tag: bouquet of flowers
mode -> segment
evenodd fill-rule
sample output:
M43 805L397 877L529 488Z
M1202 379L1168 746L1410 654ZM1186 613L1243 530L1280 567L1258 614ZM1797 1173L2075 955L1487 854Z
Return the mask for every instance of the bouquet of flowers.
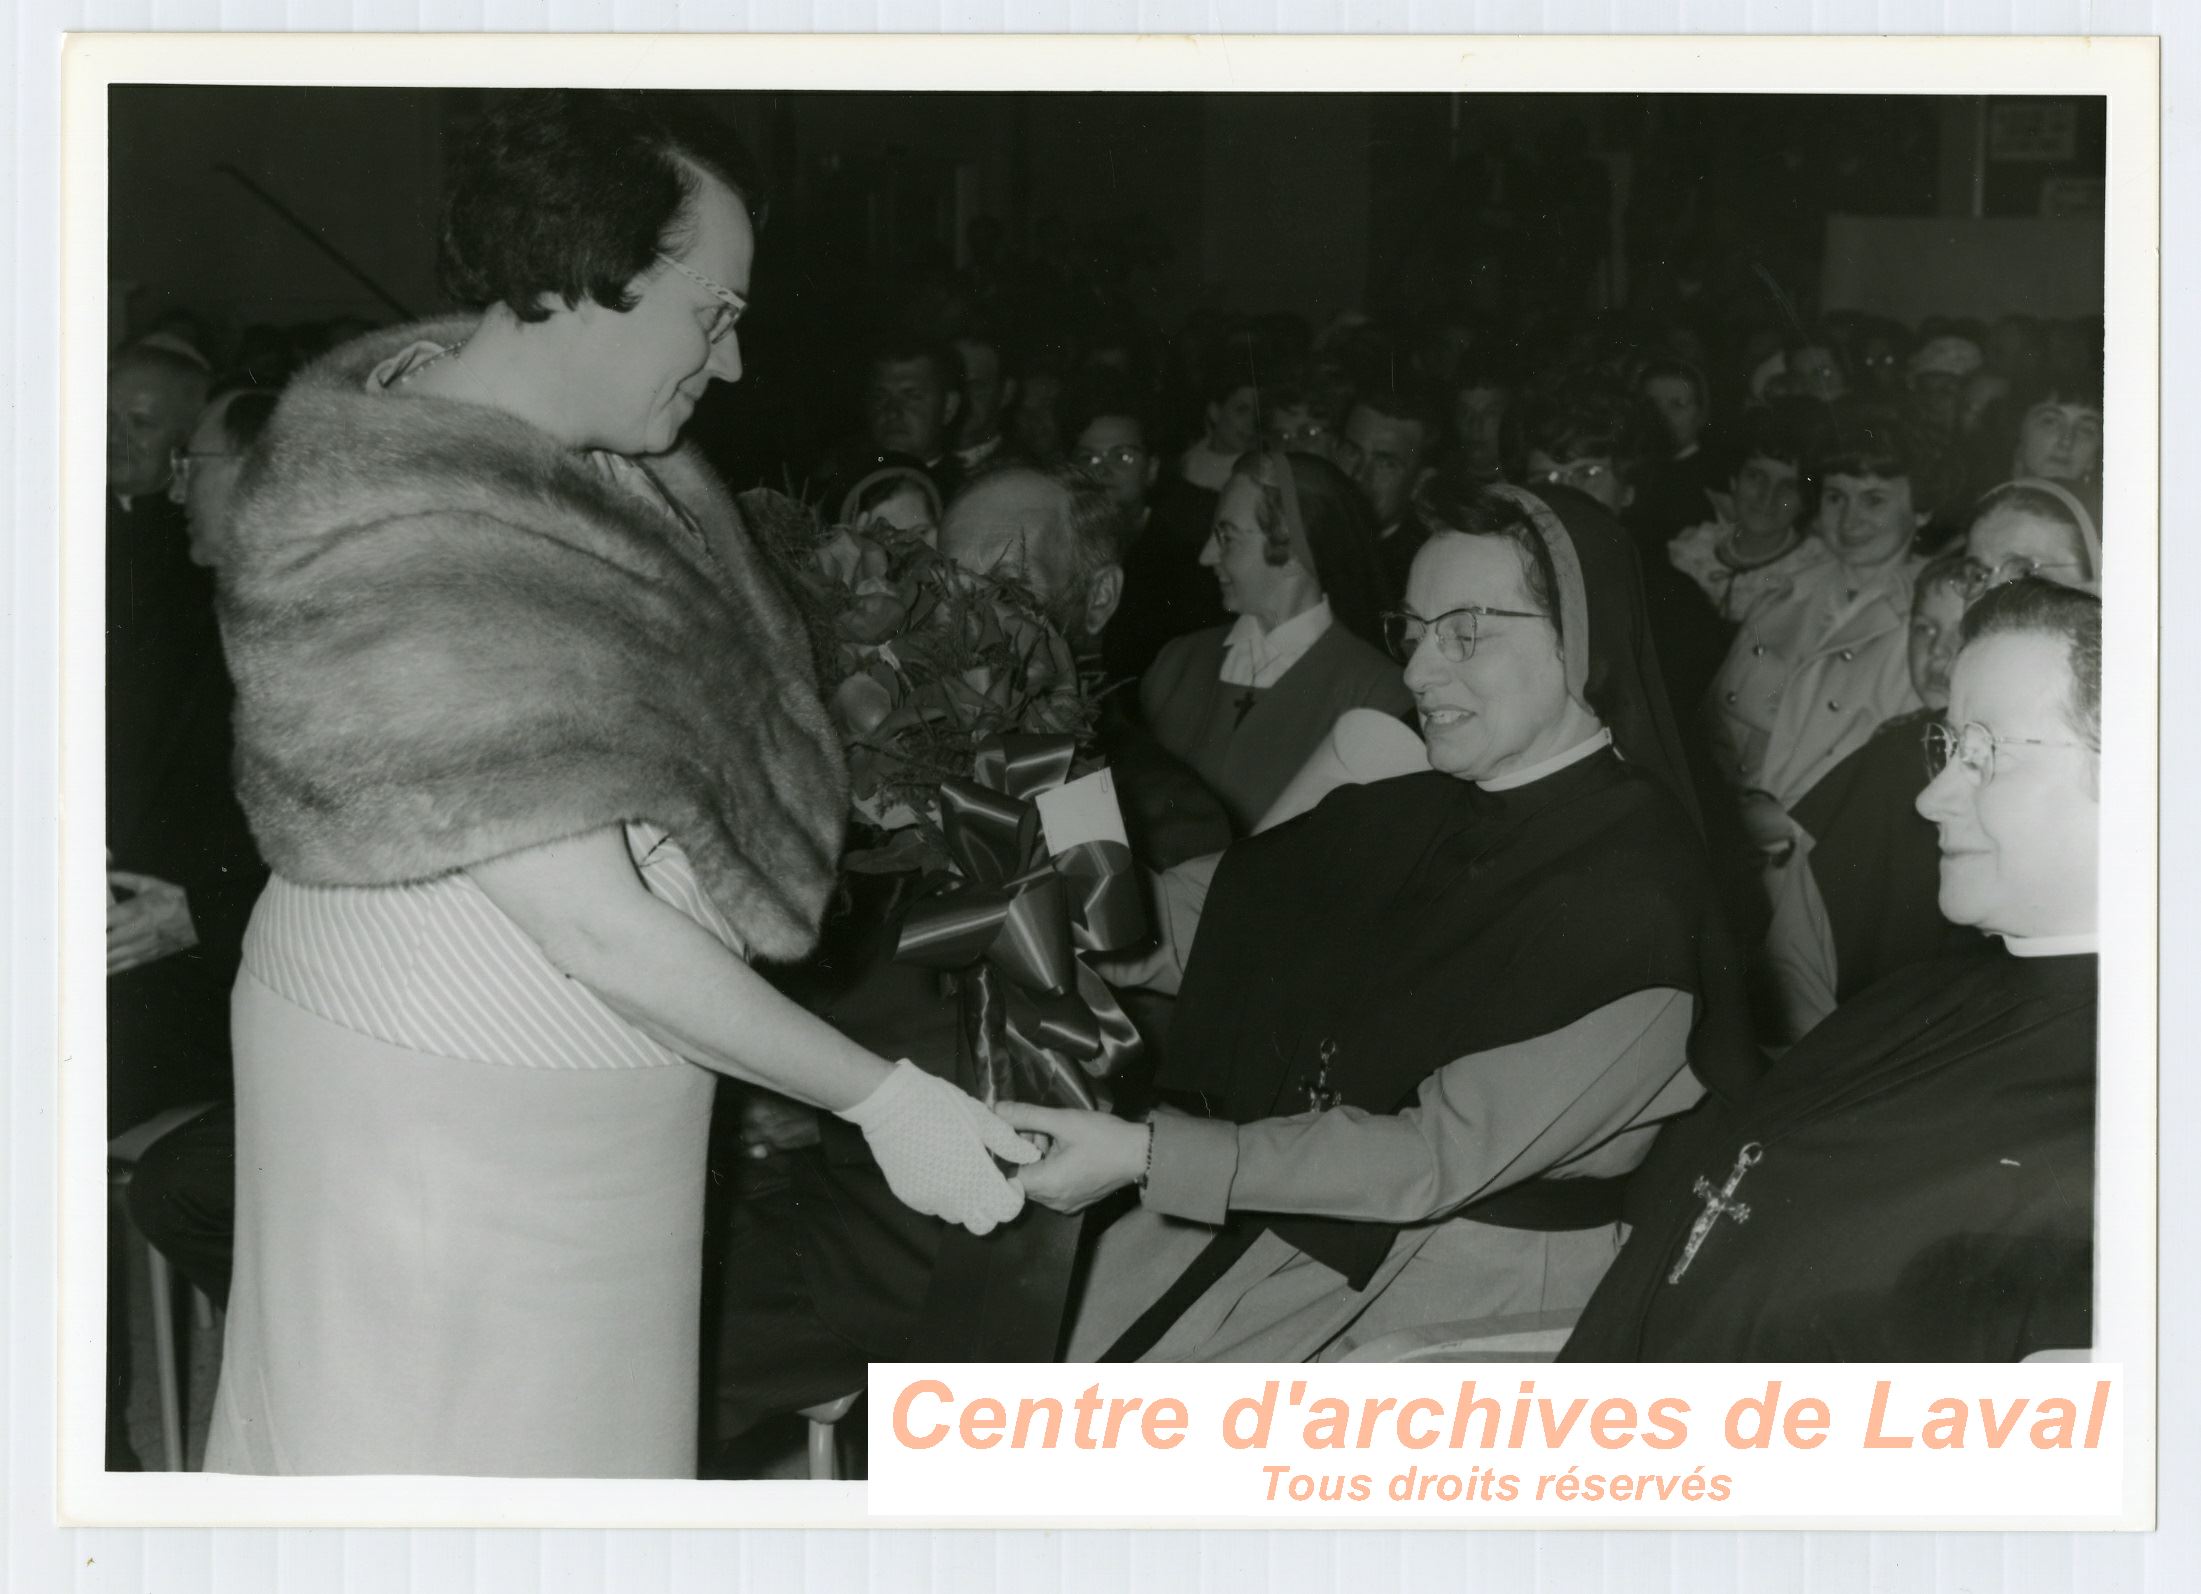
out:
M1145 908L1105 774L1097 776L1103 823L1090 824L1095 803L1058 800L1095 794L1071 789L1101 767L1086 751L1098 717L1063 632L1014 576L965 571L918 536L883 527L824 526L806 506L776 493L750 492L740 504L758 544L789 574L808 621L822 681L849 758L857 840L843 861L852 872L920 876L896 939L895 959L946 974L962 1006L956 1080L982 1100L1011 1099L1093 1107L1103 1099L1100 1084L1138 1054L1137 1031L1079 953L1122 950L1147 936Z
M1011 576L965 571L919 536L886 527L822 526L809 508L780 494L750 493L743 498L743 512L782 568L792 573L811 627L823 685L848 754L855 818L878 837L851 850L846 865L860 872L942 868L950 861L938 811L942 783L972 777L981 748L1008 734L1066 737L1075 748L1090 741L1097 707L1083 689L1069 644L1032 593Z

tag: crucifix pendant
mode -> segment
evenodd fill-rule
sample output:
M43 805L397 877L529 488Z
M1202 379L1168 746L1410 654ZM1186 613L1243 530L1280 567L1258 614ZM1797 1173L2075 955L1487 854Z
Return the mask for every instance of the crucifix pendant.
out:
M1706 1204L1693 1223L1681 1255L1666 1280L1670 1285L1678 1283L1720 1217L1729 1216L1737 1225L1748 1222L1750 1205L1731 1199L1747 1171L1763 1157L1762 1143L1752 1142L1742 1147L1724 1184L1715 1190L1708 1178L1701 1175L1694 1182L1694 1194Z
M1329 1065L1337 1050L1335 1040L1325 1039L1318 1053L1318 1072L1313 1083L1304 1088L1309 1112L1321 1113L1337 1105L1340 1096L1329 1084Z

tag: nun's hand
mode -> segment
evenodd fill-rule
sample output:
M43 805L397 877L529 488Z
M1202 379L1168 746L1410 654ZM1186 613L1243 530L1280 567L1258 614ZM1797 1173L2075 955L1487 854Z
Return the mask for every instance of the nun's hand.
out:
M1141 1178L1146 1170L1151 1129L1146 1124L1130 1123L1102 1113L1002 1102L994 1109L1001 1118L1019 1130L1043 1134L1051 1144L1046 1157L1020 1170L1020 1181L1028 1198L1058 1213L1073 1214Z

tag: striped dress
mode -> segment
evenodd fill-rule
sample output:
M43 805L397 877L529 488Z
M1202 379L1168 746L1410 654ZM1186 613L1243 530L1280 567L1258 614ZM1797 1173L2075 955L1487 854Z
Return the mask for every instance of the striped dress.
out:
M254 913L232 1002L238 1135L236 1264L206 1469L243 1473L694 1477L705 1150L716 1075L683 1060L568 976L463 873L392 887L317 887L273 877ZM655 826L627 823L628 851L646 888L740 955L743 948L676 843ZM664 513L669 537L702 538L642 467L602 454L590 463ZM393 387L438 354L424 343L385 365L376 381Z
M686 1061L618 1016L595 993L560 972L531 938L502 913L468 875L459 873L420 883L374 888L305 886L273 876L254 914L243 945L243 967L278 995L351 1031L414 1051L466 1061L548 1069L687 1067ZM738 952L739 940L702 888L684 852L662 831L644 823L626 825L629 852L646 887Z

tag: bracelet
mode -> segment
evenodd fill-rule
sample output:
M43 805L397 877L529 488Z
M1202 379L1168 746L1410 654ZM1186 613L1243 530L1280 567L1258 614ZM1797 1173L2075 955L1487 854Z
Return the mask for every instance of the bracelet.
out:
M1143 1191L1148 1188L1152 1171L1155 1130L1151 1118L1142 1122L1146 1132L1145 1155L1143 1168L1136 1182L1137 1188Z

